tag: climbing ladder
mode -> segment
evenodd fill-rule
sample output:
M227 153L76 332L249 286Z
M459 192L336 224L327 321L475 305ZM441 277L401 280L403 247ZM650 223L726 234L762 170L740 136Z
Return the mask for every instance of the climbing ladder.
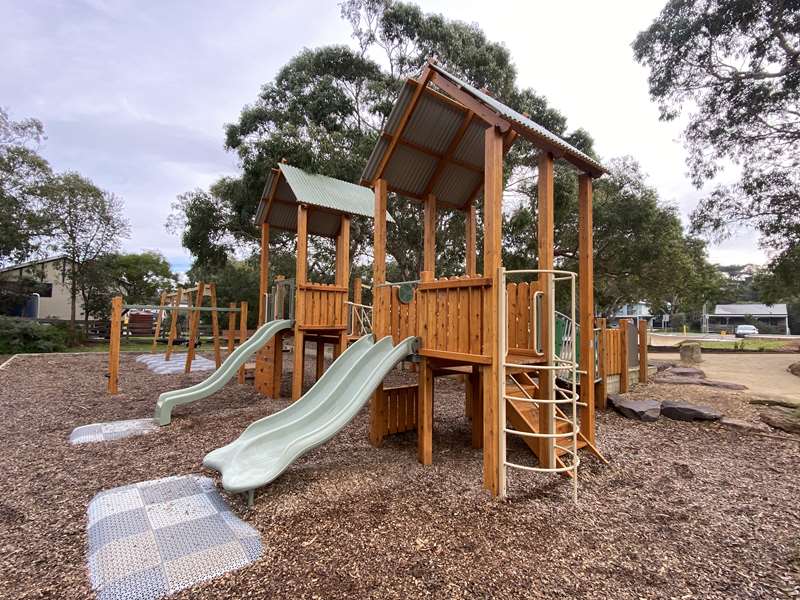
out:
M587 442L579 439L578 407L582 405L578 400L576 346L572 335L574 328L569 331L569 343L556 345L555 285L560 282L567 282L570 287L570 310L567 321L575 324L576 273L558 270L519 270L507 271L501 268L499 272L500 294L498 305L501 323L506 322L506 280L508 276L536 276L544 280L544 293L548 295L549 314L540 314L538 319L546 319L550 333L548 347L543 348L544 362L532 364L519 364L508 361L507 330L501 326L498 336L499 353L502 359L498 377L502 400L499 413L503 433L500 437L502 466L500 481L500 496L506 496L507 468L511 468L543 473L560 473L570 477L573 485L573 499L577 503L577 469L580 462L577 450ZM509 461L507 454L507 435L519 436L537 456L539 466L529 466ZM559 377L568 384L559 383Z

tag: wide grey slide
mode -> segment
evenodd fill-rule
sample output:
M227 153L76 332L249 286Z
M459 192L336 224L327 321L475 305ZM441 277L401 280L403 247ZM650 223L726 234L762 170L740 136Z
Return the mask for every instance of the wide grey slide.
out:
M298 457L329 440L353 419L385 377L395 365L415 352L416 338L410 336L394 347L390 336L376 342L371 334L359 339L340 356L305 395L283 410L254 422L233 442L206 455L202 464L221 472L223 488L232 493L249 492L252 500L252 490L269 483L279 476Z
M174 407L201 399L209 396L220 390L238 371L252 355L266 345L278 332L289 329L293 326L293 320L274 320L263 325L255 331L253 335L232 352L220 366L205 380L187 388L162 393L157 401L154 418L159 425L168 425L171 421L171 413Z

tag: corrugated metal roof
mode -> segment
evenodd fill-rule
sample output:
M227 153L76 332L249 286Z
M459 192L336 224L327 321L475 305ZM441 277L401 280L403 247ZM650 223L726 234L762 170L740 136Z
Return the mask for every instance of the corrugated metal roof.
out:
M455 84L506 119L531 131L566 153L592 166L602 174L606 171L599 162L582 152L542 126L496 99L481 91L435 64L430 64L431 68Z
M443 98L432 90L426 90L417 103L382 173L390 188L402 193L421 195L427 190L439 159L430 153L443 156L453 141L467 113L467 109L459 106L457 102ZM432 69L507 121L521 134L545 142L563 153L564 158L581 164L598 175L606 171L598 162L535 122L448 72L436 64L430 64ZM439 201L462 208L467 202L477 180L483 176L466 168L451 164L441 170L433 187ZM485 122L477 117L469 126L450 159L483 169ZM388 118L384 131L390 136L395 136L400 122L419 84L412 78L405 82ZM362 182L373 183L378 174L378 168L391 143L387 137L381 135L369 158L362 174Z
M716 305L712 316L763 316L786 317L788 313L786 304L777 304L769 305L757 303L743 303L741 304L720 304Z
M330 177L311 173L281 162L278 166L279 172L271 170L267 178L263 195L256 212L255 219L257 223L262 223L266 219L270 226L295 232L297 228L297 204L306 204L310 207L308 225L309 234L332 236L338 232L340 223L337 213L373 217L374 213L374 196L372 191L367 188ZM266 214L268 196L272 188L275 177L280 177L269 214ZM394 222L393 218L387 212L387 221ZM314 206L326 210L313 210Z

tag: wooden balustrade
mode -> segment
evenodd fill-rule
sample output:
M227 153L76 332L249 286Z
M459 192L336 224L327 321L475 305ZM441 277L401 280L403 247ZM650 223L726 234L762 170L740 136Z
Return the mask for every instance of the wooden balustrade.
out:
M327 284L308 283L298 285L297 295L303 295L302 300L298 298L297 306L302 308L302 314L297 314L296 319L300 328L305 330L316 329L347 329L347 315L345 303L347 299L348 289L344 287Z
M418 284L416 313L417 311L418 334L421 339L420 355L469 363L491 364L491 347L492 341L487 334L487 320L491 317L487 308L492 291L491 278L463 276L449 279L445 278Z

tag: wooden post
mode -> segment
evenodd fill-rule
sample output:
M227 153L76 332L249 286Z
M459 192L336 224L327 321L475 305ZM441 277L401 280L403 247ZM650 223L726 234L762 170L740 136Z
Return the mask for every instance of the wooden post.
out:
M308 238L308 207L302 204L298 206L297 225L296 283L297 289L296 295L295 316L294 347L294 366L291 397L292 401L299 399L302 393L304 374L304 366L305 334L302 328L304 324L305 292L302 288L307 282Z
M418 441L418 461L424 465L432 464L432 443L434 384L434 375L429 360L423 357L420 363L419 372L418 411L417 427Z
M159 309L157 313L152 346L151 353L155 353L157 349L157 341L160 334L161 325L164 312L164 308L166 300L167 293L165 291L161 293L160 298Z
M638 323L639 358L639 383L647 383L648 377L648 351L647 338L648 334L647 327L647 321L644 319L640 319Z
M180 314L180 307L183 293L183 289L179 287L173 301L173 310L171 311L170 322L170 327L168 337L167 349L165 355L165 360L168 361L170 360L177 331L177 324Z
M474 201L471 200L467 208L465 217L466 219L466 276L477 276L477 216Z
M483 412L482 387L479 367L473 366L472 373L468 376L466 384L469 401L471 408L471 444L473 448L478 449L483 448Z
M424 212L423 227L424 231L423 242L423 271L432 272L432 276L435 280L436 240L437 218L437 204L435 195L429 194L426 198L424 204Z
M373 267L373 333L378 340L385 332L383 308L384 298L384 287L378 287L386 281L386 252L387 230L386 216L388 196L387 184L384 179L377 179L374 184L375 200L374 210ZM370 443L374 446L380 446L383 440L384 424L386 420L386 409L382 382L377 388L370 401L370 416L369 435Z
M117 394L119 390L118 387L120 356L121 333L122 319L122 296L117 296L112 299L112 306L110 326L109 355L109 369L107 389L108 393L113 394Z
M239 325L240 329L239 334L239 345L243 344L247 340L248 322L248 304L246 301L242 301L240 305L240 312ZM238 384L245 384L245 364L242 364L238 372Z
M199 336L199 328L201 313L198 309L202 306L205 293L205 283L199 282L197 286L197 290L195 294L194 310L192 314L190 331L185 368L185 373L190 373L192 363L196 355L195 343Z
M234 350L235 342L236 316L236 312L229 312L228 319L227 344L227 356L230 356ZM228 308L235 309L236 307L236 303L230 303Z
M619 393L626 393L629 389L629 364L628 355L629 333L629 319L619 319L618 324L620 331L620 365L619 388Z
M339 233L337 237L337 261L336 282L338 286L349 288L350 270L350 230L351 220L349 216L342 215ZM346 328L340 331L338 344L334 349L334 356L337 357L347 348L348 341ZM343 315L346 325L346 315L345 310L346 306L347 294L342 297L342 303L341 308L337 307L336 311L341 310L341 313L336 313Z
M492 126L485 131L484 196L484 276L493 279L492 288L484 305L485 339L495 341L498 331L506 324L500 323L497 309L501 283L497 280L498 271L501 266L503 170L503 135L496 127ZM483 462L484 486L495 496L500 494L500 474L502 467L500 453L500 443L505 425L499 422L499 412L502 391L498 382L501 363L505 357L500 356L497 344L489 342L489 350L492 359L491 366L483 367L481 374L483 393L483 425L484 429Z
M216 283L209 283L210 295L211 301L210 299L211 306L214 310L211 314L211 318L213 342L216 368L220 368L222 360L221 356L220 339L219 322L217 310L217 302Z
M268 289L269 257L269 224L263 223L261 226L261 239L259 271L259 308L258 325L259 327L265 323L267 319L266 310L267 310L266 301L266 296Z
M316 350L315 379L318 380L322 375L324 371L324 355L325 345L318 336L316 343Z
M538 269L551 271L554 267L554 195L553 191L554 159L550 153L541 151L538 163ZM552 274L542 274L542 304L541 333L540 337L546 365L555 365L554 346L554 332L551 327L551 316L555 309L552 298L553 294L554 279ZM550 434L555 433L554 404L539 404L539 424L541 433ZM541 438L540 445L542 452L540 458L543 468L555 468L555 446L553 438ZM540 370L539 375L539 386L538 397L542 399L552 399L553 375L552 370Z
M596 397L596 407L604 411L607 407L607 365L606 324L606 318L597 318L596 322L598 330L598 375L600 380L598 386Z
M360 330L357 330L359 321L357 316L361 314L361 308L355 305L362 304L363 296L363 288L362 290L363 282L360 276L353 281L353 304L350 317L351 321L352 331L353 334L360 334Z
M592 180L590 175L580 174L579 179L578 201L579 205L579 305L580 337L580 401L586 405L580 408L580 430L585 439L594 445L595 437L595 400L594 396L595 374L594 317L593 273L593 233Z

